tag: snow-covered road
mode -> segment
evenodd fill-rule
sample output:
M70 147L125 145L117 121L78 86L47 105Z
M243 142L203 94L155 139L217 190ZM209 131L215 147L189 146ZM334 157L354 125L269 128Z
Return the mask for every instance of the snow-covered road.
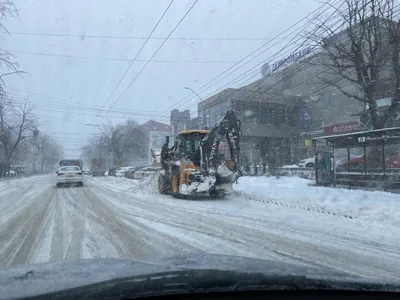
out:
M396 279L400 273L400 222L385 222L367 217L358 211L352 211L346 208L331 207L322 201L323 195L317 188L301 187L310 190L310 194L301 198L298 191L287 181L281 179L282 191L266 195L260 192L265 183L253 189L252 195L239 192L223 200L180 200L157 194L152 183L111 177L97 178L87 177L86 184L83 188L56 188L52 176L39 176L0 183L0 266L99 257L150 259L155 256L176 255L191 252L204 252L216 254L229 254L278 260L306 265L325 266L359 275ZM244 177L237 187L238 192L252 185ZM309 200L313 192L322 199L320 207ZM362 198L359 191L350 191Z

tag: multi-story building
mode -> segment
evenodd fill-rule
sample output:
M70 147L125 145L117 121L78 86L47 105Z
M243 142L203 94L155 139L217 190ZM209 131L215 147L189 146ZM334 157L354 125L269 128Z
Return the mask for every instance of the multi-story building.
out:
M179 109L175 109L171 111L170 116L170 124L174 133L176 134L181 131L189 129L190 126L191 128L191 121L190 110L179 111Z
M145 132L148 136L148 142L149 142L147 150L146 161L142 162L137 162L137 164L151 165L153 161L152 152L151 150L161 149L165 142L167 136L171 136L171 126L167 124L162 123L152 120L150 120L145 123L142 126Z
M170 122L172 133L172 140L174 140L174 138L180 131L192 129L198 129L199 124L198 123L198 118L191 118L190 110L179 111L178 109L175 109L171 111L170 116Z
M338 81L338 75L331 72L329 66L328 57L320 52L315 53L307 52L307 55L300 60L290 65L271 73L267 73L259 80L249 85L254 89L264 90L276 94L296 96L300 98L299 112L300 116L299 126L298 153L297 157L302 158L312 155L313 151L311 139L314 137L326 134L330 134L350 132L360 128L358 125L360 119L359 114L363 109L363 103L350 98L343 93L341 89L351 92L355 92L357 86L342 79ZM329 84L329 81L335 82L335 84Z
M224 115L228 109L233 109L241 123L242 136L241 141L241 151L243 163L247 161L252 162L259 163L261 159L266 158L271 162L288 163L295 161L296 157L297 138L299 135L298 127L300 98L296 96L288 96L259 92L248 87L237 89L228 89L203 101L198 104L199 121L201 128L210 128L216 124Z
M309 47L280 60L272 65L266 63L261 69L262 78L240 89L227 89L203 101L198 105L199 123L201 127L211 127L221 118L227 109L234 109L242 123L242 152L247 160L255 161L266 155L279 159L279 163L294 163L301 159L313 154L311 138L317 136L358 131L362 130L371 129L371 122L368 114L366 104L350 95L360 95L359 86L356 81L347 79L332 70L332 58L330 54L333 41L342 43L347 48L349 43L347 31L343 31L323 41L326 46L324 50L314 51ZM379 110L385 110L392 102L393 86L391 69L389 65L381 69L380 80L376 84L375 96ZM391 121L389 125L395 125L400 126L400 111L397 120Z

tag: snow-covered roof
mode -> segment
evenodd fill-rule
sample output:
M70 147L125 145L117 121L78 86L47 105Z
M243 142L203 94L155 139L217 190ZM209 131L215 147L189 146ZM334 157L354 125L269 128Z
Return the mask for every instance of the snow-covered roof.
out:
M142 125L144 127L149 131L156 131L169 132L171 131L171 127L170 125L159 122L153 120L149 120Z

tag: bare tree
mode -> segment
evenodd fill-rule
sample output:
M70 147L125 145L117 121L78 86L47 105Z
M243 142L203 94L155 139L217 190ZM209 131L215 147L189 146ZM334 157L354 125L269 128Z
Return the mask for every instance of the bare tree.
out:
M3 0L1 1L0 2L0 29L8 34L8 30L7 29L4 25L4 21L5 21L7 17L13 17L17 15L18 15L18 11L15 6L13 2L9 0ZM8 52L3 50L0 50L0 67L4 70L8 70L17 71L18 65L16 62L12 62L11 57L12 57L11 53Z
M48 172L52 171L53 166L57 164L62 158L62 152L61 148L56 141L52 138L45 134L39 137L39 141L38 146L39 147L38 151L40 162L40 171L44 172Z
M120 124L114 127L107 127L103 128L103 132L100 134L94 135L91 139L82 149L84 157L90 162L91 158L97 157L108 158L111 153L114 165L120 165L121 163L128 164L132 163L136 159L140 159L146 157L147 145L148 142L147 137L142 127L133 121L128 121L124 124Z
M400 69L398 56L400 43L398 23L393 21L396 11L394 0L344 0L344 4L339 7L334 7L337 17L334 23L323 20L317 20L317 30L308 36L321 50L321 57L317 63L325 67L326 71L319 74L317 78L327 85L336 87L339 91L350 98L363 103L368 112L374 129L385 128L389 119L398 108L400 99ZM376 101L384 97L392 97L393 101L390 107L384 111L380 110Z
M2 171L2 174L10 168L10 166L18 153L18 147L31 138L33 129L35 124L33 120L32 109L25 104L21 106L14 106L11 101L7 100L4 94L0 94L0 163Z

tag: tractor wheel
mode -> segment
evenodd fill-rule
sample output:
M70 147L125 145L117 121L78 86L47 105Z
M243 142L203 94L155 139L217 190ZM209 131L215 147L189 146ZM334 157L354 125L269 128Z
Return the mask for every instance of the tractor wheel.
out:
M226 195L224 191L215 190L211 190L209 193L210 197L214 199L220 198L218 199L223 199L225 196Z
M158 182L158 188L160 193L163 194L168 194L170 189L169 183L167 179L164 175L159 175Z
M176 198L180 198L179 188L180 178L179 170L174 170L172 173L171 179L170 192L171 195Z

